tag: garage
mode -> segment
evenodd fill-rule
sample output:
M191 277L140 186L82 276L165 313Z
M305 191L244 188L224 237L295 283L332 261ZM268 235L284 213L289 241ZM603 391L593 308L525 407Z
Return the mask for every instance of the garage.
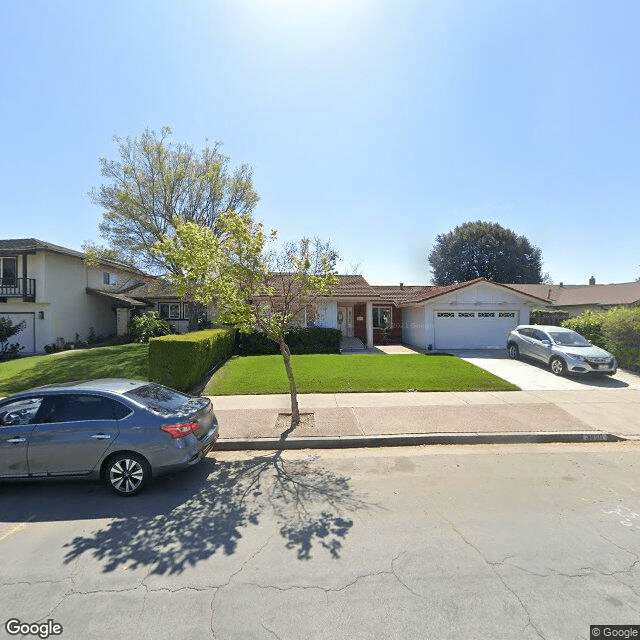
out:
M29 354L35 352L35 313L31 312L20 312L18 313L2 313L0 316L10 319L14 325L24 321L25 325L21 332L9 339L9 344L17 343L24 348L21 354Z
M505 348L508 333L519 324L519 312L515 310L501 309L489 309L480 311L474 310L435 310L434 318L435 348L439 350L452 349Z

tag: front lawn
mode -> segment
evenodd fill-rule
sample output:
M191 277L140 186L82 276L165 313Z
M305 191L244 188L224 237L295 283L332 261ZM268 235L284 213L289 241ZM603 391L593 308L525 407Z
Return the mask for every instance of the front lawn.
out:
M6 395L41 385L78 380L84 380L115 377L148 380L148 344L136 344L123 345L88 349L67 353L28 357L0 363L0 395Z
M492 391L517 390L517 387L455 356L439 355L301 355L292 357L292 365L299 393L380 392L405 391ZM290 393L282 356L269 356L234 357L215 373L204 390L203 395L262 394Z

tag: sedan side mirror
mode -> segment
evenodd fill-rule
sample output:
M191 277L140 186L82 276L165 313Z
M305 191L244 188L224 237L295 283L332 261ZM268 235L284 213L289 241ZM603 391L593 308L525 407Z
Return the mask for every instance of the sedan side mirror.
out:
M549 347L551 346L551 342L549 340L543 339L545 340L541 340L541 344L547 347Z

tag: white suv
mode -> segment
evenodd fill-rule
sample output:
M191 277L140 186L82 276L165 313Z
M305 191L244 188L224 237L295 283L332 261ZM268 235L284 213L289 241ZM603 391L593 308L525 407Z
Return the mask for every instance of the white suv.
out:
M510 332L507 341L507 351L510 358L514 359L525 356L537 359L550 366L551 371L556 375L564 375L568 373L598 373L608 375L614 375L617 371L617 362L614 356L605 350L595 346L575 331L561 327L541 325L520 325Z

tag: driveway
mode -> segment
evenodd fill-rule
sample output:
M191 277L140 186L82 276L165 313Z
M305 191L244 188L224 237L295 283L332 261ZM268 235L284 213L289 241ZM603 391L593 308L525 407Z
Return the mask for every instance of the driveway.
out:
M575 375L567 377L559 377L552 374L548 368L534 360L512 360L507 357L506 350L488 350L457 350L449 352L509 382L518 386L523 390L583 390L591 388L606 389L640 389L640 376L627 371L619 370L615 376L583 376Z

